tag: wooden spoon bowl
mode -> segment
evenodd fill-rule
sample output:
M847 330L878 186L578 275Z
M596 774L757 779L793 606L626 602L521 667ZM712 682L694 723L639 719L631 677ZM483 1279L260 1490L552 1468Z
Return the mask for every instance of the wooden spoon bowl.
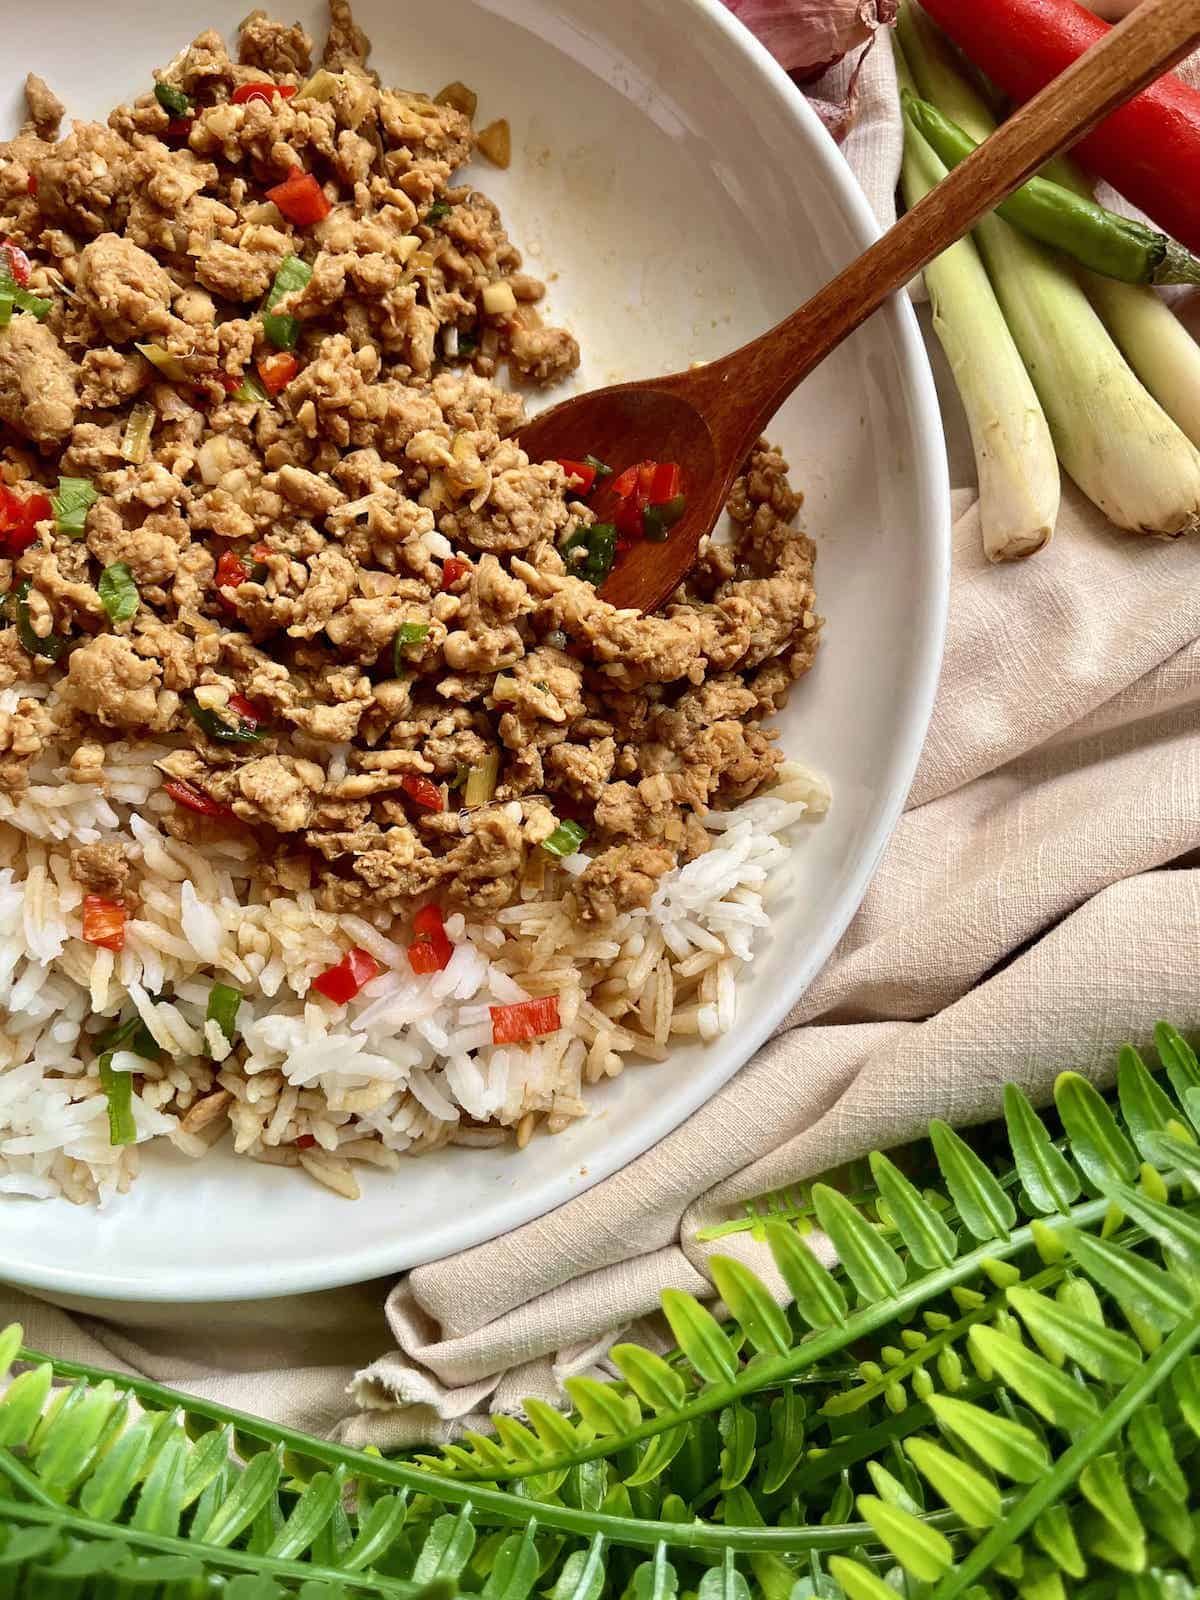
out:
M1016 113L868 250L776 328L720 360L662 378L621 384L574 397L533 418L520 429L519 441L532 460L600 458L618 470L643 458L680 463L687 503L685 513L662 544L639 540L621 555L599 593L614 605L649 611L664 603L694 564L701 542L715 525L732 485L756 439L793 389L884 301L1036 171L1200 44L1200 0L1144 0L1136 10ZM601 517L613 503L611 489L599 488L592 502Z

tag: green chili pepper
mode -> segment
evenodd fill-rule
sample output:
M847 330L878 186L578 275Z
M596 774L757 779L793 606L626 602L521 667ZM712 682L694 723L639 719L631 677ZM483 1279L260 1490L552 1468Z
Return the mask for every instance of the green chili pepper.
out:
M218 982L213 984L209 998L206 1013L206 1020L216 1022L226 1040L232 1044L235 1040L237 1029L236 1020L242 997L241 992L235 987Z
M83 538L88 510L98 497L97 491L91 481L84 478L59 476L57 492L51 498L57 532L75 539Z
M449 202L443 200L434 203L429 209L422 220L427 225L443 219L452 210Z
M259 404L269 403L269 397L266 390L257 376L248 370L240 386L232 395L232 399L236 401L249 401Z
M248 743L260 741L265 735L262 731L240 719L236 728L221 720L210 708L202 707L193 699L186 702L187 709L195 722L209 738L218 743Z
M299 320L290 314L275 314L272 310L281 298L306 287L312 276L312 268L299 257L293 255L286 258L280 265L263 306L263 326L268 339L277 349L290 350L295 348L299 332Z
M429 624L403 623L398 630L393 641L393 658L394 676L399 677L403 676L408 667L402 652L407 646L423 642L429 634Z
M559 823L555 829L541 844L541 848L550 854L561 859L576 853L587 837L586 830L572 820Z
M587 581L598 587L608 576L614 563L616 552L616 529L612 524L596 523L588 530L587 539L588 554L580 575Z
M664 542L668 537L669 531L682 517L686 508L686 497L682 493L661 504L647 506L643 513L643 530L645 538L653 542Z
M110 620L114 623L126 621L136 613L140 604L140 595L129 566L125 563L114 563L105 568L99 580L98 591Z
M93 1047L100 1054L110 1054L125 1048L142 1057L152 1061L157 1060L162 1052L139 1015L135 1015L94 1038Z
M590 529L587 525L576 524L566 536L559 547L559 553L565 560L581 547L586 547Z
M30 578L23 578L5 598L5 608L8 615L15 620L19 640L23 648L32 656L38 656L51 661L57 661L67 647L69 640L53 633L45 637L39 637L33 627L28 598L32 587Z
M607 477L613 475L613 469L593 455L589 454L583 457L584 464L591 466L595 471L597 478Z
M106 1053L100 1057L98 1065L101 1084L107 1103L110 1143L112 1147L124 1146L136 1143L137 1133L132 1107L132 1074L127 1071L113 1071L112 1066L112 1053Z
M161 107L173 117L184 117L191 113L193 103L189 95L177 87L164 83L156 83L154 90L155 97Z

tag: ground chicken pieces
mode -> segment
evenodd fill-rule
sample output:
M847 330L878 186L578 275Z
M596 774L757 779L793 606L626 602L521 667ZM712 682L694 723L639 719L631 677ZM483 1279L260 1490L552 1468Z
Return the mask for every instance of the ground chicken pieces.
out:
M166 270L148 253L115 233L103 233L84 248L79 258L75 289L84 304L90 309L108 337L119 342L134 339L150 339L167 331L171 322L169 308L173 290L172 280Z
M648 904L663 873L709 847L703 817L771 783L779 754L761 724L812 662L818 637L810 542L792 526L799 502L778 451L759 443L730 495L733 542L711 545L664 613L617 612L559 554L583 513L555 462L531 462L518 445L523 399L492 381L503 361L521 383L552 383L577 369L579 344L541 318L542 284L528 275L492 201L454 178L473 150L469 120L454 106L379 84L364 66L369 46L344 0L334 0L324 65L337 76L327 98L275 95L234 104L236 87L262 81L298 89L312 71L307 31L254 10L240 27L236 64L216 32L203 32L157 79L191 96L195 115L176 132L153 93L52 143L63 108L40 78L28 79L29 122L0 163L0 233L22 241L52 309L43 323L19 310L0 334L0 459L8 482L50 490L59 475L87 478L97 492L77 539L45 524L0 584L28 583L21 625L0 627L0 748L0 791L19 793L48 742L69 739L73 780L105 787L107 746L152 739L161 777L184 784L203 810L164 810L165 826L189 841L232 827L258 850L258 885L270 893L311 889L320 907L403 921L429 898L480 914L498 911L529 891L562 894L581 923L600 925ZM135 902L140 857L106 840L74 849L71 870L83 890ZM265 195L300 164L331 202L324 219L298 227ZM539 846L562 820L579 818L592 862L568 887ZM291 256L310 269L264 321L263 300ZM487 313L482 292L504 281L517 309ZM137 404L153 413L148 441L130 423ZM159 345L175 366L148 362L136 345ZM31 659L26 628L55 644Z
M582 923L603 923L611 921L619 914L649 905L658 879L674 865L675 859L671 851L657 846L639 844L613 846L597 855L573 886L571 896Z
M0 420L39 445L59 444L70 432L74 424L77 401L74 366L52 331L29 314L14 314L6 330L0 331Z

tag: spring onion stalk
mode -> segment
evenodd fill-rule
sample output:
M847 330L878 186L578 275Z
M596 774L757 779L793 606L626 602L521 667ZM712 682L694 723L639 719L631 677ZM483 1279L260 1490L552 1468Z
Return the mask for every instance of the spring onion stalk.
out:
M98 590L102 602L111 622L116 623L128 620L139 610L140 594L128 563L121 562L106 566L100 576Z
M156 415L155 409L146 402L138 402L132 409L126 423L121 449L122 458L131 464L140 465L145 461L148 454Z
M483 763L470 767L467 775L464 793L464 804L469 808L488 803L493 797L497 783L500 763L500 756L498 751L489 755Z
M587 838L586 830L576 823L568 820L559 823L554 830L541 844L542 849L556 858L563 859L576 853Z
M1147 224L1109 211L1095 202L1090 193L1060 183L1043 174L1031 179L996 207L997 215L1098 273L1130 284L1200 284L1200 259L1165 234ZM949 169L960 164L979 144L927 101L906 90L902 96L903 113Z
M112 1067L112 1052L100 1056L98 1064L100 1080L107 1104L110 1147L116 1147L134 1144L137 1140L137 1131L132 1108L132 1074L127 1071L114 1071Z
M979 223L973 233L1007 322L1040 399L1060 461L1079 487L1115 525L1134 532L1169 537L1200 530L1200 452L1139 381L1115 344L1068 264L994 214ZM988 107L962 74L945 40L910 0L904 0L899 23L902 48L922 96L976 140L984 140L996 126Z
M277 271L263 307L262 321L267 338L278 349L291 351L295 348L299 333L299 320L292 315L275 313L274 308L285 295L305 289L312 276L312 268L298 256L286 257Z
M173 356L163 347L155 343L136 343L135 347L164 377L173 382L186 382L188 378L187 370L177 358Z
M1117 281L1090 271L1082 271L1079 277L1088 295L1131 367L1152 395L1194 445L1200 446L1200 347L1167 304L1154 290ZM1058 183L1090 198L1092 188L1084 173L1068 158L1059 158L1044 171Z
M81 539L84 535L88 510L98 497L98 493L91 481L84 478L59 476L57 492L51 496L56 531L73 539Z
M979 480L981 527L985 555L993 563L1032 555L1052 538L1062 487L1053 441L1035 390L1006 323L975 243L968 237L953 245L924 270L932 308L934 329L949 361L969 424ZM905 127L901 185L906 205L911 207L946 175L946 168L914 126ZM904 89L912 83L909 69L900 47L894 40L897 74Z

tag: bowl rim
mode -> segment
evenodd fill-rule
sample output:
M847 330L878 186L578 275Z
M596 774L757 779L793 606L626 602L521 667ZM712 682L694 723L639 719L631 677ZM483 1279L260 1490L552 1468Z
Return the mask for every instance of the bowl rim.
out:
M589 1190L653 1148L707 1102L748 1063L811 984L858 909L901 814L928 731L942 660L948 609L952 513L943 426L932 369L915 312L906 292L900 292L878 314L892 320L904 388L912 408L920 450L913 458L915 483L930 502L931 525L925 530L926 556L932 579L928 620L914 664L910 715L895 754L897 778L890 801L881 812L855 871L843 886L820 937L809 943L792 976L754 1016L739 1024L739 1048L731 1053L731 1064L699 1072L683 1091L653 1104L628 1127L614 1126L602 1156L591 1156L587 1176L562 1175L539 1184L516 1185L476 1220L471 1214L454 1216L429 1230L414 1251L411 1240L392 1238L307 1264L226 1263L219 1283L191 1277L184 1266L151 1282L116 1271L63 1269L49 1263L0 1261L4 1281L32 1291L78 1297L83 1301L176 1305L260 1300L336 1288L394 1274L479 1246L530 1223ZM883 232L846 159L802 92L756 36L719 0L673 0L681 12L691 11L698 26L715 29L791 112L809 146L812 160L840 203L855 242L864 250Z

